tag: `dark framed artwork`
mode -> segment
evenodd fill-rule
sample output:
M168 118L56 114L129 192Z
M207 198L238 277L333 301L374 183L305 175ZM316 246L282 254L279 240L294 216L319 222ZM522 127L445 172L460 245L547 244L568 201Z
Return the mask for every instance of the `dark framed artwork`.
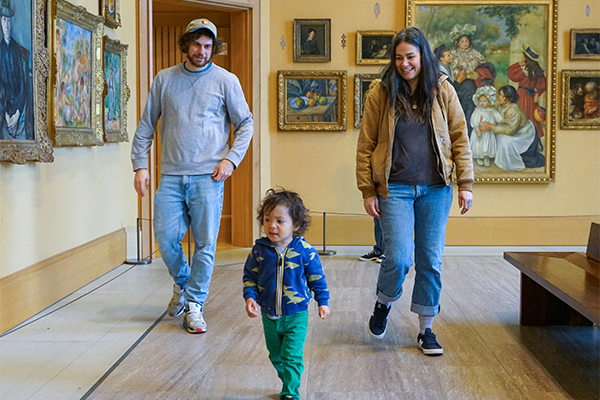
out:
M386 65L390 60L390 54L392 42L396 33L395 31L375 30L370 31L357 31L356 44L356 65Z
M54 56L53 70L51 76L53 92L51 109L53 113L53 123L51 124L55 146L90 146L103 144L102 109L104 82L102 66L102 57L103 17L90 14L83 6L76 6L63 0L58 0L53 26Z
M362 117L364 106L364 98L365 94L369 88L370 84L375 80L379 79L380 75L377 73L369 73L367 74L356 74L354 81L354 112L355 116L354 121L354 128L360 128L361 126Z
M422 29L443 70L455 88L466 117L473 156L476 181L502 183L542 183L554 181L555 175L556 84L557 4L556 0L488 0L477 2L466 0L407 0L408 24ZM527 122L518 126L513 124L515 118Z
M104 18L104 24L108 27L113 28L117 28L121 26L120 5L120 0L100 0L100 6L101 14Z
M327 62L331 61L331 19L294 19L293 30L294 28L294 62Z
M562 70L562 76L563 80L562 97L563 111L562 109L561 129L581 129L600 130L600 70Z
M47 133L47 86L49 54L45 38L46 0L3 0L0 6L2 10L2 29L0 33L0 55L2 55L0 81L0 161L24 164L28 161L53 162L53 145ZM9 59L14 61L10 63L3 61Z
M127 126L127 102L130 96L130 92L127 82L127 64L126 62L128 45L122 43L118 40L114 40L104 36L104 52L103 65L104 77L106 85L103 109L103 122L105 138L105 142L121 142L128 141Z
M347 75L346 71L303 71L293 70L291 71L278 71L278 125L280 130L311 131L346 131L346 99Z
M570 59L575 60L600 60L600 29L571 29L570 52Z

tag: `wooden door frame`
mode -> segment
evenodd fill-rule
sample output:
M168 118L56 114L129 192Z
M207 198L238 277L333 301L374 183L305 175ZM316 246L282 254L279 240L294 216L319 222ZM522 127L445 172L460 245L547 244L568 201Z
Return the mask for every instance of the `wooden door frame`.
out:
M260 75L259 48L253 43L259 43L260 11L260 0L224 0L220 1L204 0L197 1L185 0L171 0L172 7L177 8L178 4L187 6L195 4L232 13L232 29L236 29L243 42L233 43L231 48L242 49L243 55L234 62L232 57L232 71L235 72L243 86L247 88L246 97L254 116L254 135L251 146L246 157L251 161L247 172L235 171L232 177L232 197L236 190L242 199L242 204L232 207L232 244L242 247L250 247L258 232L254 222L255 210L260 200L259 188L260 142L259 122L260 110L259 81ZM137 121L141 118L153 78L153 47L152 0L138 0L136 12L137 34ZM152 173L155 163L152 148L149 159L149 167L151 186L149 195L138 199L138 215L142 223L141 240L142 258L149 256L154 253L155 241L151 222L155 189Z

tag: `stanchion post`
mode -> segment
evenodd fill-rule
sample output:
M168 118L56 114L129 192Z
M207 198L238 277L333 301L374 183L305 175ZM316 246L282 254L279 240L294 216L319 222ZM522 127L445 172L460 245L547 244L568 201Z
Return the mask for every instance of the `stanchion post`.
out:
M332 250L327 250L326 247L326 212L323 212L323 250L317 252L321 255L326 255L331 256L336 254L336 251Z
M141 226L141 222L140 218L137 218L136 224L136 228L137 250L137 259L128 259L123 263L128 264L140 264L144 265L149 264L153 261L149 257L145 259L141 259L141 243L140 236Z

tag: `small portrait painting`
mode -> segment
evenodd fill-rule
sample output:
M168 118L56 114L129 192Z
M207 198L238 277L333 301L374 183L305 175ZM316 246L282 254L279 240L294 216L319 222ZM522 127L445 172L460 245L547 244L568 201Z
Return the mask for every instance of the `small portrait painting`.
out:
M357 31L357 57L356 62L357 64L384 65L390 61L390 50L395 33L395 31Z
M330 19L309 20L302 19L294 19L294 62L326 62L331 60L330 49Z
M600 129L600 70L563 70L563 110L561 127L564 129Z
M588 60L600 60L600 29L571 29L571 59Z

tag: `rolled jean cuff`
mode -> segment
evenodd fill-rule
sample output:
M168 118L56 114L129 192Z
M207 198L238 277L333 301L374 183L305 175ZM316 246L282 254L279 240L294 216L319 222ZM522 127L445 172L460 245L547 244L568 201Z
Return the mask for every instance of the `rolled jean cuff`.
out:
M440 311L440 305L432 306L425 306L414 303L411 303L411 307L410 309L411 311L420 315L429 316L436 316Z
M390 297L384 294L379 290L377 290L377 297L380 302L380 303L384 304L393 302L397 300L401 297L402 292L396 296L394 297Z

